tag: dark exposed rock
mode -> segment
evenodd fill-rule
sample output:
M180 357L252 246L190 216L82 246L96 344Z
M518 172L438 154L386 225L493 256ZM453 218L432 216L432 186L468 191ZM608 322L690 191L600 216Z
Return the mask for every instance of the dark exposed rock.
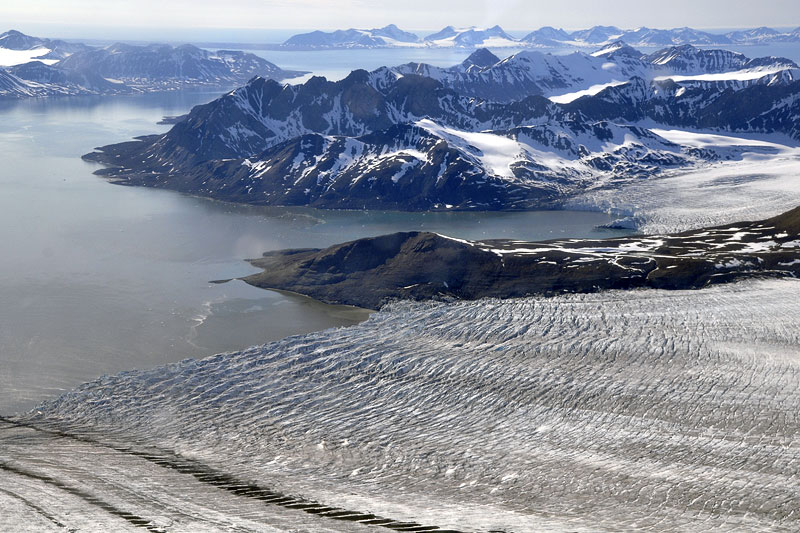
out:
M640 78L634 78L622 85L607 88L596 95L580 98L564 106L569 111L597 120L616 120L635 121L648 119L663 124L688 128L709 129L732 132L783 133L800 140L800 100L796 97L800 91L800 82L777 74L748 82L704 81L685 83L677 83L671 80L648 82Z

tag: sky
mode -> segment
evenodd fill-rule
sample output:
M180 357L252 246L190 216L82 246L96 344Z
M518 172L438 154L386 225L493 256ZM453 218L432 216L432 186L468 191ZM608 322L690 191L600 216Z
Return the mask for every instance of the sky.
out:
M73 33L90 30L97 36L112 37L120 29L129 34L140 28L143 34L158 29L240 28L259 29L323 29L380 27L392 22L409 31L436 30L446 25L463 26L489 26L498 24L509 30L532 30L546 25L571 29L578 29L600 24L632 28L643 26L662 28L685 26L700 28L725 28L767 26L800 27L800 0L605 0L395 0L387 1L363 0L0 0L0 18L7 29L50 31L46 36L77 37Z

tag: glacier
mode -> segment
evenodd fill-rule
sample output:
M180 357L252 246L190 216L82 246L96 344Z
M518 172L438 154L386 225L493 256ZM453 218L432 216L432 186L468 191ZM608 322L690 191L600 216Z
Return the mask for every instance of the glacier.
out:
M663 172L657 179L621 181L616 188L588 190L565 202L565 208L602 210L625 217L619 221L647 234L677 232L772 216L796 206L800 191L800 151L795 140L780 135L746 134L729 135L716 131L666 129L662 126L651 128L654 134L681 145L702 150L711 149L723 156L720 160L704 164L692 169L674 169Z
M138 520L150 530L282 529L295 512L297 531L361 531L372 515L428 526L397 526L394 530L501 531L611 531L639 529L666 531L791 531L800 526L800 440L800 329L800 280L747 281L698 291L635 290L540 298L391 304L360 325L293 337L233 353L100 378L17 419L0 421L0 501L42 518L33 505L64 526L85 528L108 523L113 508L121 531ZM204 471L196 464L249 484L291 495L282 505L252 501L238 485L224 490L199 481L216 477L181 472ZM353 510L328 512L352 521L309 515L314 505ZM0 519L5 527L25 526L25 512ZM87 496L103 505L86 506Z

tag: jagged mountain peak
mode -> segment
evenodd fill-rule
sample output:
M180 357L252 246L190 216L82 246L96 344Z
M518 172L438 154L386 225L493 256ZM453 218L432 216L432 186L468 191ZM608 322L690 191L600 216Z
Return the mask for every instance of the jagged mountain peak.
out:
M480 48L475 51L466 59L460 65L466 70L473 66L483 68L493 65L501 60L489 50L485 48Z

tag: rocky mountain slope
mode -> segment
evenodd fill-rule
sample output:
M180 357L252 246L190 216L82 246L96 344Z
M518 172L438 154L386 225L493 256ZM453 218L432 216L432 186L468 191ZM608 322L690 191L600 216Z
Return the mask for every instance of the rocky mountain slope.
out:
M255 286L293 291L330 303L350 304L375 309L391 299L404 299L509 297L643 287L670 289L693 289L749 277L797 277L800 273L800 207L782 215L762 221L741 223L670 235L636 236L603 240L574 239L533 243L501 240L480 242L465 241L431 233L399 233L349 242L324 249L304 249L270 252L250 262L265 271L243 279Z
M335 136L312 133L295 137L248 158L224 158L179 169L152 166L153 170L145 173L131 168L141 161L143 142L108 147L85 158L114 166L98 172L116 183L173 189L238 202L267 205L306 205L324 208L419 210L452 209L526 209L555 203L571 193L623 174L630 180L669 168L688 166L716 157L714 152L682 148L645 129L598 122L588 125L578 122L551 123L513 128L505 131L476 133L445 127L427 118L411 123L403 123L357 137Z
M303 85L282 85L272 80L255 78L246 85L207 104L196 107L166 134L144 140L138 144L127 144L120 148L104 147L103 153L120 153L119 162L132 165L144 158L149 170L164 168L184 168L203 161L255 155L270 147L300 136L312 133L355 137L389 128L393 125L428 118L442 124L467 131L479 131L487 129L507 129L523 124L530 125L560 119L566 115L554 104L543 97L532 97L519 102L504 104L476 100L459 94L430 78L413 75L400 77L356 70L343 80L333 82L315 76ZM121 154L130 150L130 157Z
M593 96L581 98L565 105L565 109L595 119L633 121L649 120L672 126L700 129L714 129L719 131L753 133L781 133L800 141L800 102L797 97L800 90L800 82L789 76L775 74L756 80L726 80L722 81L696 80L675 81L670 79L648 82L640 78L634 78L625 84L607 88Z
M0 34L0 59L5 51L32 51L31 58L36 58L43 61L54 62L61 60L75 53L90 50L90 47L82 43L66 42L67 41L35 37L27 35L15 30L10 30ZM1 63L4 65L9 65L12 63Z

